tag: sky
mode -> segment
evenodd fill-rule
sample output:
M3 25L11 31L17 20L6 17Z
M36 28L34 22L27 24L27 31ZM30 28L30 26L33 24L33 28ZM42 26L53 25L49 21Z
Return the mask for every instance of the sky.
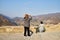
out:
M15 17L23 17L25 13L30 14L33 16L37 15L41 15L45 14L52 13L60 12L60 0L0 0L0 14L3 14L8 16L12 18Z

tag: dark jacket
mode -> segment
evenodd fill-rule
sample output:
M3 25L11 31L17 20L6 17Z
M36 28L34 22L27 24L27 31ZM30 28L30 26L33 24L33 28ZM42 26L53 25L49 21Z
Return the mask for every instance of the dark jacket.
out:
M30 27L30 22L32 19L31 15L27 20L24 18L24 27Z

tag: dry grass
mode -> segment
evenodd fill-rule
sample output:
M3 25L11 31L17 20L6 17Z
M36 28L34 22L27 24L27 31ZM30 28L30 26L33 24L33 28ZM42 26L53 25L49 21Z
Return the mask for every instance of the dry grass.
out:
M60 24L55 25L51 24L47 25L45 25L46 31L47 32L49 32L60 31Z
M2 32L6 33L4 32L15 33L22 33L24 30L23 26L3 26L1 27L0 28L0 33L4 33ZM46 31L47 32L49 32L60 31L60 24L55 25L51 24L47 24L49 25L45 25ZM34 26L31 26L30 30L32 30L33 32L37 31L34 29Z

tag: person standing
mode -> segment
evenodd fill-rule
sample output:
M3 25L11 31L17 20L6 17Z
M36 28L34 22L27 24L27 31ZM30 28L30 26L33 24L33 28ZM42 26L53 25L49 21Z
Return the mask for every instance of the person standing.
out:
M30 21L32 20L32 16L27 14L25 14L24 21L24 36L27 36L27 33L29 37L30 35Z

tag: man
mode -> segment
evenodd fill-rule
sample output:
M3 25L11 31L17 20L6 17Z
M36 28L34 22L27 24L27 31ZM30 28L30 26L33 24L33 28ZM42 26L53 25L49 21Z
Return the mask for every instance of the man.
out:
M30 22L32 18L31 15L25 14L24 21L24 36L28 36L26 35L27 33L29 37L30 35Z

